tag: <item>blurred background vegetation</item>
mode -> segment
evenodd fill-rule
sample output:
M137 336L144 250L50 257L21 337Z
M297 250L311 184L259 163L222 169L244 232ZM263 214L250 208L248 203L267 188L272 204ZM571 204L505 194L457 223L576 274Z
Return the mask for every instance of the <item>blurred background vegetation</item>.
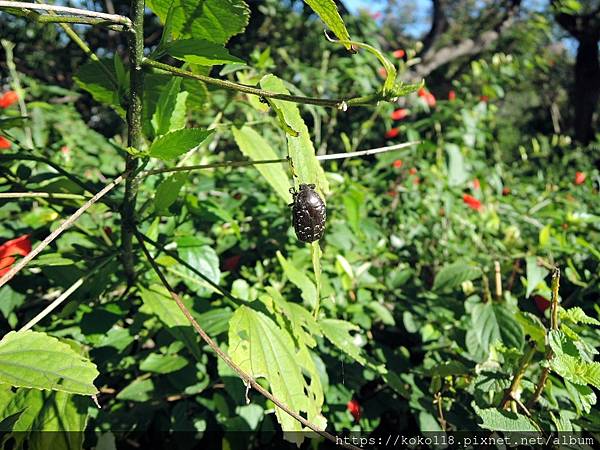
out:
M361 327L353 343L369 356L364 366L319 340L318 364L325 392L324 414L334 430L367 430L375 433L478 428L477 409L496 403L518 365L517 349L549 319L550 281L546 267L562 267L561 296L565 307L577 306L598 318L600 137L598 132L600 1L389 0L371 3L336 1L352 37L381 48L400 69L400 79L409 82L427 81L424 89L395 103L343 111L312 106L300 108L318 154L352 151L408 141L421 141L406 151L331 163L325 167L332 185L323 250L323 308L328 317L338 317ZM116 262L99 271L66 309L42 324L46 331L92 346L91 355L100 368L101 410L90 408L90 430L276 430L268 402L253 395L251 405L244 405L244 385L211 356L168 373L153 371L147 358L156 347L172 355L183 350L123 287L123 273ZM151 214L139 222L151 235L210 247L198 261L220 285L248 303L261 297L267 287L276 286L290 299L301 298L277 256L278 251L297 268L310 273L310 253L294 239L286 206L253 169L213 171L191 175L176 202L163 211L151 205L159 181L144 180L139 191L149 199L144 208L160 217L160 234ZM50 160L98 185L123 169L112 142L124 143L125 127L115 112L76 88L74 76L87 58L59 29L0 13L1 38L14 43L14 61L27 95L36 144ZM287 81L291 93L330 98L357 96L377 90L383 79L379 62L364 52L351 56L324 38L323 25L303 1L247 0L251 12L249 26L226 45L232 54L246 59L248 67L216 66L210 74L252 84L269 72ZM118 218L100 207L78 229L61 238L54 251L80 265L71 274L51 265L19 276L10 288L11 304L1 307L3 332L25 322L42 307L24 300L71 283L117 242ZM250 122L283 156L286 139L270 117L244 96L207 87L189 99L191 121L217 130L211 142L189 162L203 163L240 158L230 127ZM540 421L552 428L556 414L574 429L599 430L600 416L588 391L576 392L553 375L553 394L544 400ZM0 205L0 235L8 239L25 232L49 229L58 215L73 210L73 204L36 205L24 200ZM232 306L188 273L181 286L212 335L224 344ZM84 26L75 28L101 57L117 54L127 61L126 41L116 32ZM48 185L33 165L11 163L5 186L18 181L34 187ZM487 327L477 308L494 297L508 313L497 314L496 335L483 337L476 331ZM128 1L89 1L63 4L128 15ZM148 10L145 40L147 49L159 44L162 26ZM439 278L446 268L455 265L478 268L456 279ZM0 50L3 91L11 88L6 52ZM592 349L600 344L597 330L581 330ZM134 438L136 445L152 444L152 433ZM175 435L174 448L189 448L191 443ZM245 448L249 442L232 438L228 448ZM253 444L279 446L260 435ZM375 367L384 363L390 375L384 379ZM522 394L531 395L535 387L533 377ZM489 346L495 336L502 345Z

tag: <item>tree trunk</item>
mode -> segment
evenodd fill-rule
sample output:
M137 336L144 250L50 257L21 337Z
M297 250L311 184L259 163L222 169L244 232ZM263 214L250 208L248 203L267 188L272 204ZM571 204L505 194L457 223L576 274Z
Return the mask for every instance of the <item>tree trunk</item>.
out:
M574 96L572 100L572 104L575 114L575 139L583 144L588 144L594 137L594 130L592 126L593 117L600 95L600 67L598 45L597 39L582 37L579 41L575 67L575 77Z

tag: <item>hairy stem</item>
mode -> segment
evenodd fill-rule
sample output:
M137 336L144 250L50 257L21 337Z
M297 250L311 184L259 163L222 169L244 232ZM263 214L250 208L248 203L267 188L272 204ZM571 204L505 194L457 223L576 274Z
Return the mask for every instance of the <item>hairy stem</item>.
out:
M559 326L558 319L558 307L560 276L560 268L554 267L552 274L552 279L551 288L552 292L551 313L551 330L558 330ZM549 375L550 367L544 367L541 374L532 397L527 403L527 407L530 408L538 401L545 387L545 385ZM548 338L546 335L546 346L547 348L545 358L548 364L553 357L553 353L548 343L547 342Z
M222 88L267 98L272 98L296 103L307 104L344 109L351 106L375 105L379 100L385 100L379 92L374 94L348 99L329 99L310 97L297 96L269 91L254 87L226 80L219 79L187 71L182 69L158 62L148 58L144 58L143 65L169 72L176 76L198 80Z
M145 0L131 0L131 13L132 25L128 38L130 58L130 87L127 112L128 136L128 147L139 150L142 143L142 119L143 73L142 69L143 47L144 8ZM124 270L129 285L133 284L135 278L134 255L132 242L136 224L135 214L137 195L137 183L135 171L138 165L138 160L129 153L126 158L126 170L128 174L125 186L125 194L121 208L122 225L121 230L121 240Z
M332 442L337 443L337 440L335 436L321 429L301 416L272 394L257 383L253 377L242 370L218 345L204 330L198 323L187 308L183 303L180 297L172 288L145 245L143 236L136 229L135 234L148 261L166 289L167 289L179 308L195 330L212 350L243 380L245 384L250 386L256 390L265 397L270 400L278 407L304 425L317 433ZM357 447L349 444L341 443L341 447L357 450Z

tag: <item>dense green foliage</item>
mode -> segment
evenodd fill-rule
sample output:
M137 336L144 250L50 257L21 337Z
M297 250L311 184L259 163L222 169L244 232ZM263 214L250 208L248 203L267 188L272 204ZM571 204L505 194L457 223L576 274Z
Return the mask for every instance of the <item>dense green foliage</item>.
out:
M393 56L391 43L377 44L377 36L390 36L389 25L362 14L342 20L331 11L332 1L307 1L346 46L326 41L317 15L308 18L286 2L266 1L261 7L262 27L257 27L244 0L206 0L206 10L195 9L192 0L176 0L182 8L170 11L171 0L151 0L147 6L168 26L146 56L177 65L181 60L188 71L291 95L348 99L374 94L372 105L332 108L246 94L146 67L143 91L142 148L130 148L124 123L131 93L129 60L118 52L101 52L101 63L81 60L67 88L28 74L27 58L5 78L25 103L11 102L0 110L0 193L44 192L50 195L0 199L0 277L91 197L125 170L125 161L137 160L135 224L160 269L197 322L237 366L314 425L340 436L350 430L375 435L447 430L600 431L596 392L600 387L598 286L600 262L600 215L598 197L600 174L594 164L600 142L580 147L553 122L555 109L566 108L568 58L551 46L555 31L546 15L531 11L497 46L470 60L451 63L451 77L436 71L423 87L390 83L411 80L417 45L407 41L403 59ZM0 291L0 444L58 449L152 447L192 448L200 442L226 448L281 448L306 436L280 433L308 429L252 389L199 336L143 254L141 241L133 240L134 280L128 284L122 234L125 190L121 184L90 208ZM314 182L327 201L327 226L324 238L314 245L299 243L290 224L290 186ZM401 150L371 156L319 162L314 156L404 143L415 143ZM74 292L30 330L20 329L76 283ZM348 36L384 50L348 52ZM238 167L228 161L285 159L280 163ZM380 68L391 60L399 78L385 77ZM196 170L161 173L163 169L194 165L210 166ZM81 431L85 434L55 433L50 448L42 431ZM264 40L250 44L241 37L249 21L248 37ZM315 449L328 444L314 438Z

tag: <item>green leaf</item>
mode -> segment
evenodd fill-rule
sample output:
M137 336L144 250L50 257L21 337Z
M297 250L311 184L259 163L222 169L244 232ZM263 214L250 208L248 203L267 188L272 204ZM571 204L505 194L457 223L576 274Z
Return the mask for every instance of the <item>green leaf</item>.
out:
M321 428L325 429L326 421L321 412L323 401L323 392L316 369L308 351L305 347L298 350L291 336L279 327L268 317L247 307L243 306L236 310L230 322L229 337L229 352L232 359L243 370L256 378L263 378L268 381L271 393L293 410L301 414ZM302 431L302 425L286 413L276 407L276 416L284 432ZM301 433L284 434L284 438L300 444L304 437ZM307 370L308 376L303 376L303 370Z
M282 255L280 251L277 251L277 257L288 279L301 290L302 297L311 308L315 308L317 304L318 298L317 290L315 285L305 273L297 268Z
M551 330L548 337L548 341L555 356L550 360L550 366L552 370L567 380L578 385L586 385L590 384L597 388L600 388L600 363L594 361L590 362L583 360L577 347L574 342L561 331Z
M80 88L89 92L96 101L103 103L113 108L121 117L125 117L125 111L120 104L118 92L102 68L100 68L100 62L89 61L81 66L74 77L75 81ZM117 75L114 70L114 66L113 61L107 60L104 65L113 75L114 79L117 79Z
M459 261L449 265L444 266L436 276L434 283L433 290L453 289L461 285L465 281L473 280L481 276L481 270L474 266L469 265L469 263L463 261Z
M372 301L365 306L370 309L371 309L382 322L387 325L393 326L395 325L395 321L391 312L383 304L376 301Z
M220 283L221 274L219 264L219 258L215 250L203 241L195 237L186 236L177 239L177 250L180 257L196 269L212 282L216 284ZM179 270L189 279L195 281L195 284L191 284L184 280L190 289L198 290L198 285L206 286L206 281L186 267L181 267Z
M25 124L30 118L27 116L20 116L18 117L4 118L0 119L0 130L4 129L8 129L16 127L23 127Z
M96 394L97 390L93 383L98 374L96 367L89 359L85 358L73 350L70 346L47 334L28 330L21 332L10 332L4 336L0 342L0 383L6 383L14 386L59 391L77 394L89 395Z
M171 42L166 48L166 52L173 57L191 64L197 64L203 66L210 66L220 64L246 64L242 59L232 56L229 52L222 44L218 44L204 39L186 39Z
M560 308L559 313L561 321L568 321L576 324L581 323L589 325L593 325L600 326L600 321L589 316L579 307L574 307L567 310Z
M531 256L526 258L527 285L526 297L529 297L536 288L545 278L549 274L549 270L544 267L537 265L538 258L535 256Z
M471 325L476 334L478 342L485 351L489 352L490 346L496 342L499 341L507 347L521 349L524 343L524 335L522 327L516 320L513 313L501 304L491 303L476 303L471 310Z
M188 93L181 91L182 78L176 77L172 77L166 87L162 92L156 105L151 121L156 136L163 135L171 131L183 128L185 125L186 108L185 103Z
M367 362L361 351L360 347L357 346L353 337L350 332L359 330L358 326L346 321L334 319L324 319L319 321L319 324L323 333L328 340L338 348L360 364L364 366Z
M171 160L183 154L202 143L206 138L212 134L212 130L193 129L184 129L170 132L155 139L149 149L149 155L163 160Z
M158 285L153 285L148 289L139 285L140 295L144 304L148 309L152 313L165 325L174 338L184 343L193 355L200 361L202 355L196 340L196 335L189 322L165 288Z
M174 372L186 366L189 362L184 358L177 355L167 355L152 353L140 364L140 370L162 374Z
M176 200L182 187L185 183L188 177L187 173L179 172L170 176L160 183L160 184L157 188L154 200L155 207L158 212L163 211L169 208Z
M350 36L339 13L336 5L333 0L304 0L311 8L331 30L339 40L350 41ZM347 44L345 48L350 49L350 44Z
M481 418L483 422L480 426L482 428L494 431L511 432L536 432L540 431L532 421L525 416L517 413L491 408L482 409L478 408L476 404L472 402L472 405L477 415Z
M265 139L253 129L247 126L240 128L232 128L234 138L241 152L246 156L253 161L264 160L281 159L281 156L277 154ZM290 203L292 199L289 189L290 185L289 177L283 167L288 162L280 164L261 164L254 166L264 178L286 203Z
M248 23L250 11L244 0L204 0L200 2L196 0L149 0L145 3L164 23L169 13L169 8L173 7L171 25L171 31L174 39L187 38L205 39L220 44L224 44L233 36L243 31Z
M120 400L126 400L140 402L144 402L150 400L154 391L154 384L152 380L148 378L146 379L136 379L117 394L116 398Z
M91 401L90 399L62 392L52 392L20 388L7 404L0 405L0 421L5 418L16 414L20 414L14 423L11 434L3 436L4 443L11 436L15 441L15 445L11 448L28 448L34 450L50 449L55 450L75 450L83 448L84 430L86 426L88 411ZM27 438L27 445L23 447L19 444Z
M458 186L464 183L469 178L469 174L466 168L463 156L458 145L454 144L446 144L446 151L448 155L448 184L451 186Z
M287 133L286 134L288 145L288 153L292 160L295 171L298 177L298 182L306 184L315 184L322 194L327 194L329 191L329 185L324 172L319 162L316 157L315 152L308 129L301 116L297 105L293 103L279 100L269 99L281 113L286 124L298 133L298 137ZM279 93L289 94L289 92L285 87L283 81L273 75L268 75L262 78L260 84L263 89Z

